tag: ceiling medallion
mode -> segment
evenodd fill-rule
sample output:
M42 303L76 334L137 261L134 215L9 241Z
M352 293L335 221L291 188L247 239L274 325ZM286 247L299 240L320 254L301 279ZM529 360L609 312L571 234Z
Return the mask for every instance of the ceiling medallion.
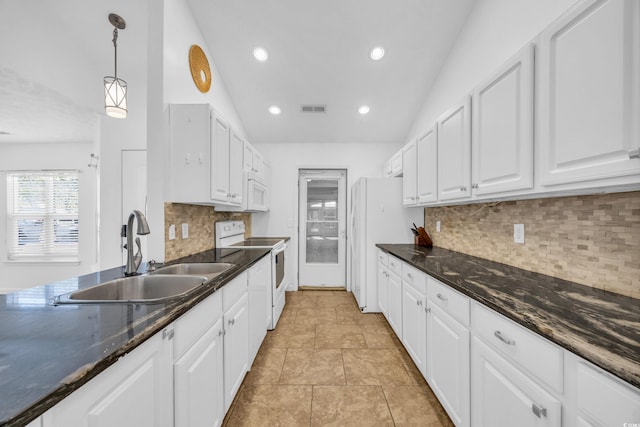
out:
M206 55L200 46L193 44L189 51L189 62L192 78L197 88L203 93L207 93L211 86L211 73L208 61Z

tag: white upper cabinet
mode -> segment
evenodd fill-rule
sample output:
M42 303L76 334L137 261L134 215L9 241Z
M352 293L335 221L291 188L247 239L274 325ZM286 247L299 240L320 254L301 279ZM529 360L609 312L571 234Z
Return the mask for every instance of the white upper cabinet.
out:
M472 136L472 187L475 194L480 195L513 190L529 189L533 187L533 129L534 83L533 79L534 65L534 46L529 44L508 61L490 78L473 91Z
M438 193L438 166L437 129L435 125L417 138L416 142L417 146L417 190L418 204L423 204L437 201Z
M244 141L237 133L231 130L229 153L229 184L230 202L234 204L241 204L243 201L243 163Z
M470 187L471 155L471 119L470 97L466 96L465 98L439 118L437 122L438 150L438 186L439 200L446 200L466 198L471 195Z
M210 181L210 106L206 104L192 105L179 105L173 104L169 106L171 174L170 183L171 202L194 203L209 201L210 197L209 185Z
M539 59L540 73L539 141L541 169L541 184L546 186L622 176L640 173L638 150L640 146L639 68L640 44L640 3L636 0L592 0L581 3L562 18L551 25L542 33Z
M230 126L218 113L214 111L211 123L212 128L211 133L212 137L211 142L211 172L210 176L211 182L211 199L216 202L227 203L230 197L229 184L229 158L230 136Z
M417 203L417 150L416 141L414 140L405 145L402 150L403 178L403 206L415 206Z

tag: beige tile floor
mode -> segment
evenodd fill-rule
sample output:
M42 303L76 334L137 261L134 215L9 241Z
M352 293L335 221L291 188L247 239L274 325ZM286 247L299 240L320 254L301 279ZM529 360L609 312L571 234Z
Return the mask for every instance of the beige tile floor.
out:
M224 421L224 426L415 426L432 427L453 425L418 370L381 314L361 314L351 293L340 291L300 291L286 293L286 307L275 330L269 332Z

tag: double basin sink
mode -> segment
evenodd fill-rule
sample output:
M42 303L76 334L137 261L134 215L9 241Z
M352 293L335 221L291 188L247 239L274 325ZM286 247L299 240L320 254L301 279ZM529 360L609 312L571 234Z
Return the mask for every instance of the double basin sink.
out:
M171 299L181 297L208 281L234 267L236 264L222 263L184 263L159 268L153 272L138 276L125 277L112 280L87 288L60 295L54 298L53 305L64 304L131 303L144 304L159 303Z

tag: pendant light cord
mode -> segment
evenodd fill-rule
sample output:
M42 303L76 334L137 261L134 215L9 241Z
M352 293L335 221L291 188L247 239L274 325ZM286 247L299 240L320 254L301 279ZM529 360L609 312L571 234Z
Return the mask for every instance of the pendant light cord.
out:
M114 56L114 76L117 80L117 47L118 29L119 28L115 27L113 33Z

